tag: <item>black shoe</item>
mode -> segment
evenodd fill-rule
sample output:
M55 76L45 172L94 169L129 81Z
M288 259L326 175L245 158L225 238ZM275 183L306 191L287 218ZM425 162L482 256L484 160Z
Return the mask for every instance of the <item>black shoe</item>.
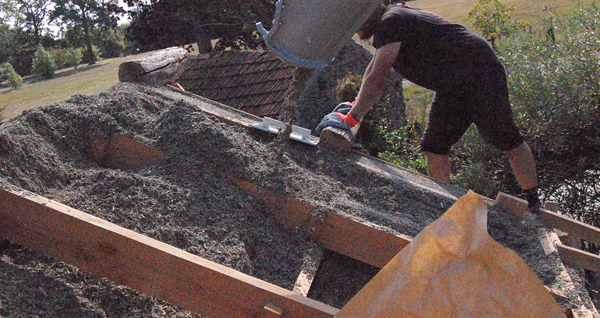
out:
M528 212L529 212L535 215L539 215L542 204L539 198L538 192L538 188L537 186L535 187L527 190L523 190L523 194L528 203Z

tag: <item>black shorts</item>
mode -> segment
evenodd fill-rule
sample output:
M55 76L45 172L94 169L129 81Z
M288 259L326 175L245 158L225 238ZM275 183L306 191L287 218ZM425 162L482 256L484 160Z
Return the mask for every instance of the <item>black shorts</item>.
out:
M457 143L472 123L474 123L483 139L502 151L514 149L523 143L523 136L516 125L510 105L506 78L503 67L492 72L488 72L477 77L473 84L464 86L448 92L436 92L431 107L427 127L421 142L420 150L443 155L448 154L452 146Z

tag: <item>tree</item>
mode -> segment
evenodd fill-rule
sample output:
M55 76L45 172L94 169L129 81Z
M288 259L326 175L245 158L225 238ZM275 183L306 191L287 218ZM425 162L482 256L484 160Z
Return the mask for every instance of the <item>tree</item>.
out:
M118 5L117 0L54 0L56 6L52 14L52 18L60 20L70 29L74 29L81 30L83 35L83 40L85 44L86 50L84 57L84 61L89 64L94 64L96 60L93 50L92 29L105 27L114 28L117 24L118 16L124 12L122 8Z
M468 16L470 19L471 24L481 31L484 37L486 37L495 48L496 43L496 39L513 34L519 26L527 24L523 19L515 22L511 20L511 12L515 10L514 6L508 5L501 0L478 0L475 6L469 11Z
M56 66L53 58L49 52L45 50L45 48L40 44L39 44L35 53L35 57L33 60L33 66L35 73L40 75L43 79L49 79L53 77L56 70Z
M51 0L0 0L0 7L7 17L12 19L15 23L16 27L32 33L36 43L36 45L40 43L42 36L47 29L48 20L49 20Z
M175 0L152 0L148 5L138 0L129 0L128 4L137 8L131 12L132 21L127 33L127 38L138 43L142 50L158 49L170 46L179 46L190 43L206 43L212 39L219 39L216 45L216 49L235 48L255 48L261 46L263 41L258 35L255 26L255 22L260 21L268 25L273 18L275 0L259 0L255 1L239 0L218 1L214 0L193 0L189 1Z

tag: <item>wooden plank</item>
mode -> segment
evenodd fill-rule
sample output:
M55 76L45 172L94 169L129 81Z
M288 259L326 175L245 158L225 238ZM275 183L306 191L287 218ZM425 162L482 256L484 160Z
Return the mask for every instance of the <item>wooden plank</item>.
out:
M527 211L528 207L527 201L505 193L499 192L496 199L496 203L505 208L509 212L515 215L520 219L522 219Z
M561 244L557 244L556 246L560 256L563 261L573 265L579 266L586 269L597 272L600 272L600 256L587 252L574 248Z
M337 309L273 285L258 279L160 242L72 208L25 191L20 192L0 190L0 236L32 249L143 292L195 312L212 317L256 317L264 314L264 307L269 303L277 304L283 311L282 317L332 317L337 313Z
M304 256L304 260L299 274L296 282L292 291L296 292L306 297L310 291L311 286L314 279L317 273L320 264L323 258L323 252L321 248L315 248L307 251Z
M308 223L312 216L312 211L316 208L299 200L294 199L267 189L246 181L229 176L230 180L240 188L243 192L261 202L268 210L270 214L274 216L278 223L288 230L296 232L298 228Z
M306 234L308 238L323 247L374 266L381 268L405 246L411 242L410 237L403 235L394 235L379 229L376 225L361 221L353 220L335 213L332 213L325 217L313 217L312 212L317 208L306 203L275 192L249 182L229 177L232 181L246 193L256 198L268 207L270 212L284 227L295 230L308 222L308 230Z
M384 266L399 252L412 241L408 236L391 234L376 228L364 222L355 221L337 214L332 213L325 217L316 217L312 219L309 226L308 237L316 243L323 247L371 265L380 268Z
M582 239L592 243L600 244L600 229L591 225L585 223L554 212L543 209L541 212L545 225L558 229L569 234L569 237L576 239Z

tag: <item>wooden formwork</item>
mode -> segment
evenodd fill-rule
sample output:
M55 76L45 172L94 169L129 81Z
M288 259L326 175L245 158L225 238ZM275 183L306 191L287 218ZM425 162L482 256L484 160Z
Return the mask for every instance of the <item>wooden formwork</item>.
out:
M320 249L311 251L307 257L310 261L303 266L293 290L287 290L126 229L101 219L27 191L10 191L0 189L0 244L4 238L153 296L198 313L214 317L333 317L339 310L306 297L316 270L316 264L322 256ZM408 236L391 234L368 222L336 214L314 214L314 206L249 182L229 176L230 180L245 193L261 202L280 225L290 231L305 231L306 238L316 243L322 248L336 252L376 267L381 268L412 240ZM107 140L94 140L91 156L101 164L111 167L136 167L158 162L165 154L128 138L116 135ZM553 233L547 232L540 241L548 253L558 252L563 261L591 270L600 271L600 257L580 250L580 246L567 246ZM600 229L544 209L541 216L547 226L568 233L571 238L600 244ZM250 124L259 119L234 109L211 101L210 108L202 110L223 120L254 130ZM513 213L523 216L527 203L523 200L502 193L497 196L497 203Z

